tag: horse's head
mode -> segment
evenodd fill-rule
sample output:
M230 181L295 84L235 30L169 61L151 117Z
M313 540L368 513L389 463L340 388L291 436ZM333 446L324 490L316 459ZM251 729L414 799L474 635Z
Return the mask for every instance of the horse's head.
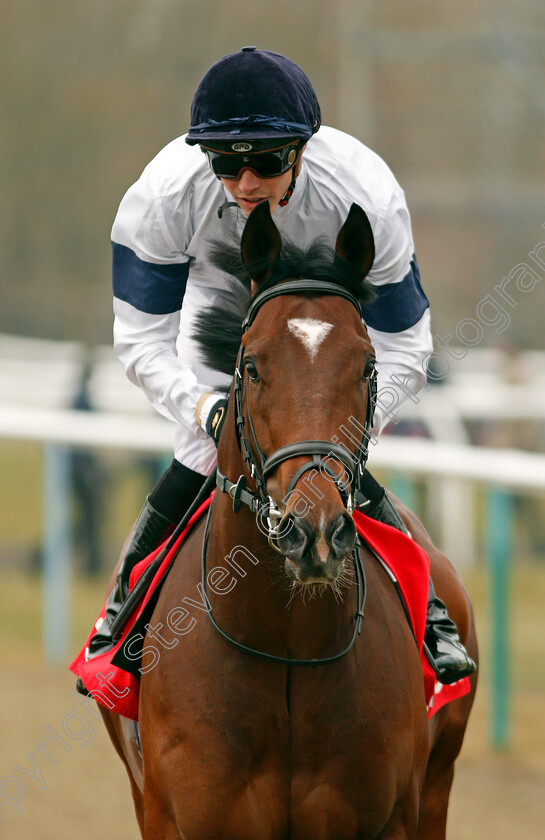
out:
M356 533L351 511L358 462L367 443L361 430L368 412L369 379L374 369L374 353L359 311L358 300L370 300L371 292L363 281L374 259L373 235L365 213L354 204L338 235L335 252L326 257L322 250L322 264L299 266L296 282L281 266L281 238L265 202L253 211L246 224L241 245L242 260L252 279L253 295L242 340L238 374L240 378L240 406L244 421L244 431L256 465L277 510L277 531L272 542L284 556L287 574L301 583L325 583L335 581L354 546Z
M221 245L215 245L214 263L242 280L221 303L202 315L194 336L199 341L205 360L216 369L232 372L235 354L237 359L229 412L230 434L223 432L218 452L219 465L229 464L229 472L235 469L233 458L241 458L232 443L236 424L239 447L244 458L248 485L255 485L263 507L257 523L269 536L270 543L284 556L287 575L303 584L332 583L338 578L355 544L356 532L351 514L358 473L366 454L370 421L370 382L374 382L374 353L358 306L374 298L365 278L375 257L371 227L363 210L354 204L337 237L335 251L319 241L305 251L282 241L265 201L250 214L243 233L240 256ZM249 274L251 278L251 301L244 286Z

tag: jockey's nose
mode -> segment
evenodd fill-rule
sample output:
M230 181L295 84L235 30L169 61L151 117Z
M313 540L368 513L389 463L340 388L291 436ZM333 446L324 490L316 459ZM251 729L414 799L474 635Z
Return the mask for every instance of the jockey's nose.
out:
M249 169L244 169L238 180L238 185L239 189L246 193L248 193L260 187L261 181L253 171Z

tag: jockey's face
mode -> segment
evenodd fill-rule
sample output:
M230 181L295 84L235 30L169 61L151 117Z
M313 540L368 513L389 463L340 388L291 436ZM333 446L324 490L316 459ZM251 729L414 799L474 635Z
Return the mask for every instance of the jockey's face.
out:
M251 169L242 169L238 178L234 179L221 178L222 183L247 217L255 206L264 200L269 200L271 213L275 209L287 190L291 182L293 167L277 177L261 178Z
M299 151L294 165L280 175L272 177L261 177L254 168L242 168L239 172L237 178L220 178L225 187L247 217L255 206L265 199L269 201L271 213L274 211L290 186L293 175L297 177L301 168L301 160L306 144Z

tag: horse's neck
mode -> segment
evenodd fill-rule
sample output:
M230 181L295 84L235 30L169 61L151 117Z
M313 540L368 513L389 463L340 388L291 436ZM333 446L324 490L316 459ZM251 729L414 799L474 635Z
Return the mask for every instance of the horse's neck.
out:
M214 575L209 571L215 567L220 567L230 574L223 587L230 590L226 598L220 598L222 609L227 602L241 604L250 599L254 599L263 588L282 589L284 607L287 600L285 593L288 584L283 568L283 558L271 549L265 537L258 528L256 517L245 504L238 513L234 514L232 497L217 489L213 503L206 556L207 570L207 579L211 582L212 593L218 594L221 587L214 586ZM225 473L231 482L236 482L242 471L239 466L227 466ZM215 577L221 576L219 571Z

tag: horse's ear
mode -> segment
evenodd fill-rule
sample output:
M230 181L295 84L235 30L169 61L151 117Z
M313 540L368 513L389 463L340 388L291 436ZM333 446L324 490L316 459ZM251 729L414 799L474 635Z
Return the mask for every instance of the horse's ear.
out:
M272 219L268 200L264 200L253 209L248 218L244 229L241 241L241 254L242 260L251 278L258 284L270 276L279 257L282 244L280 234Z
M363 277L367 276L372 266L375 255L374 237L369 220L364 210L358 205L353 203L346 219L338 234L335 248L336 254L344 260L349 262L358 267Z

